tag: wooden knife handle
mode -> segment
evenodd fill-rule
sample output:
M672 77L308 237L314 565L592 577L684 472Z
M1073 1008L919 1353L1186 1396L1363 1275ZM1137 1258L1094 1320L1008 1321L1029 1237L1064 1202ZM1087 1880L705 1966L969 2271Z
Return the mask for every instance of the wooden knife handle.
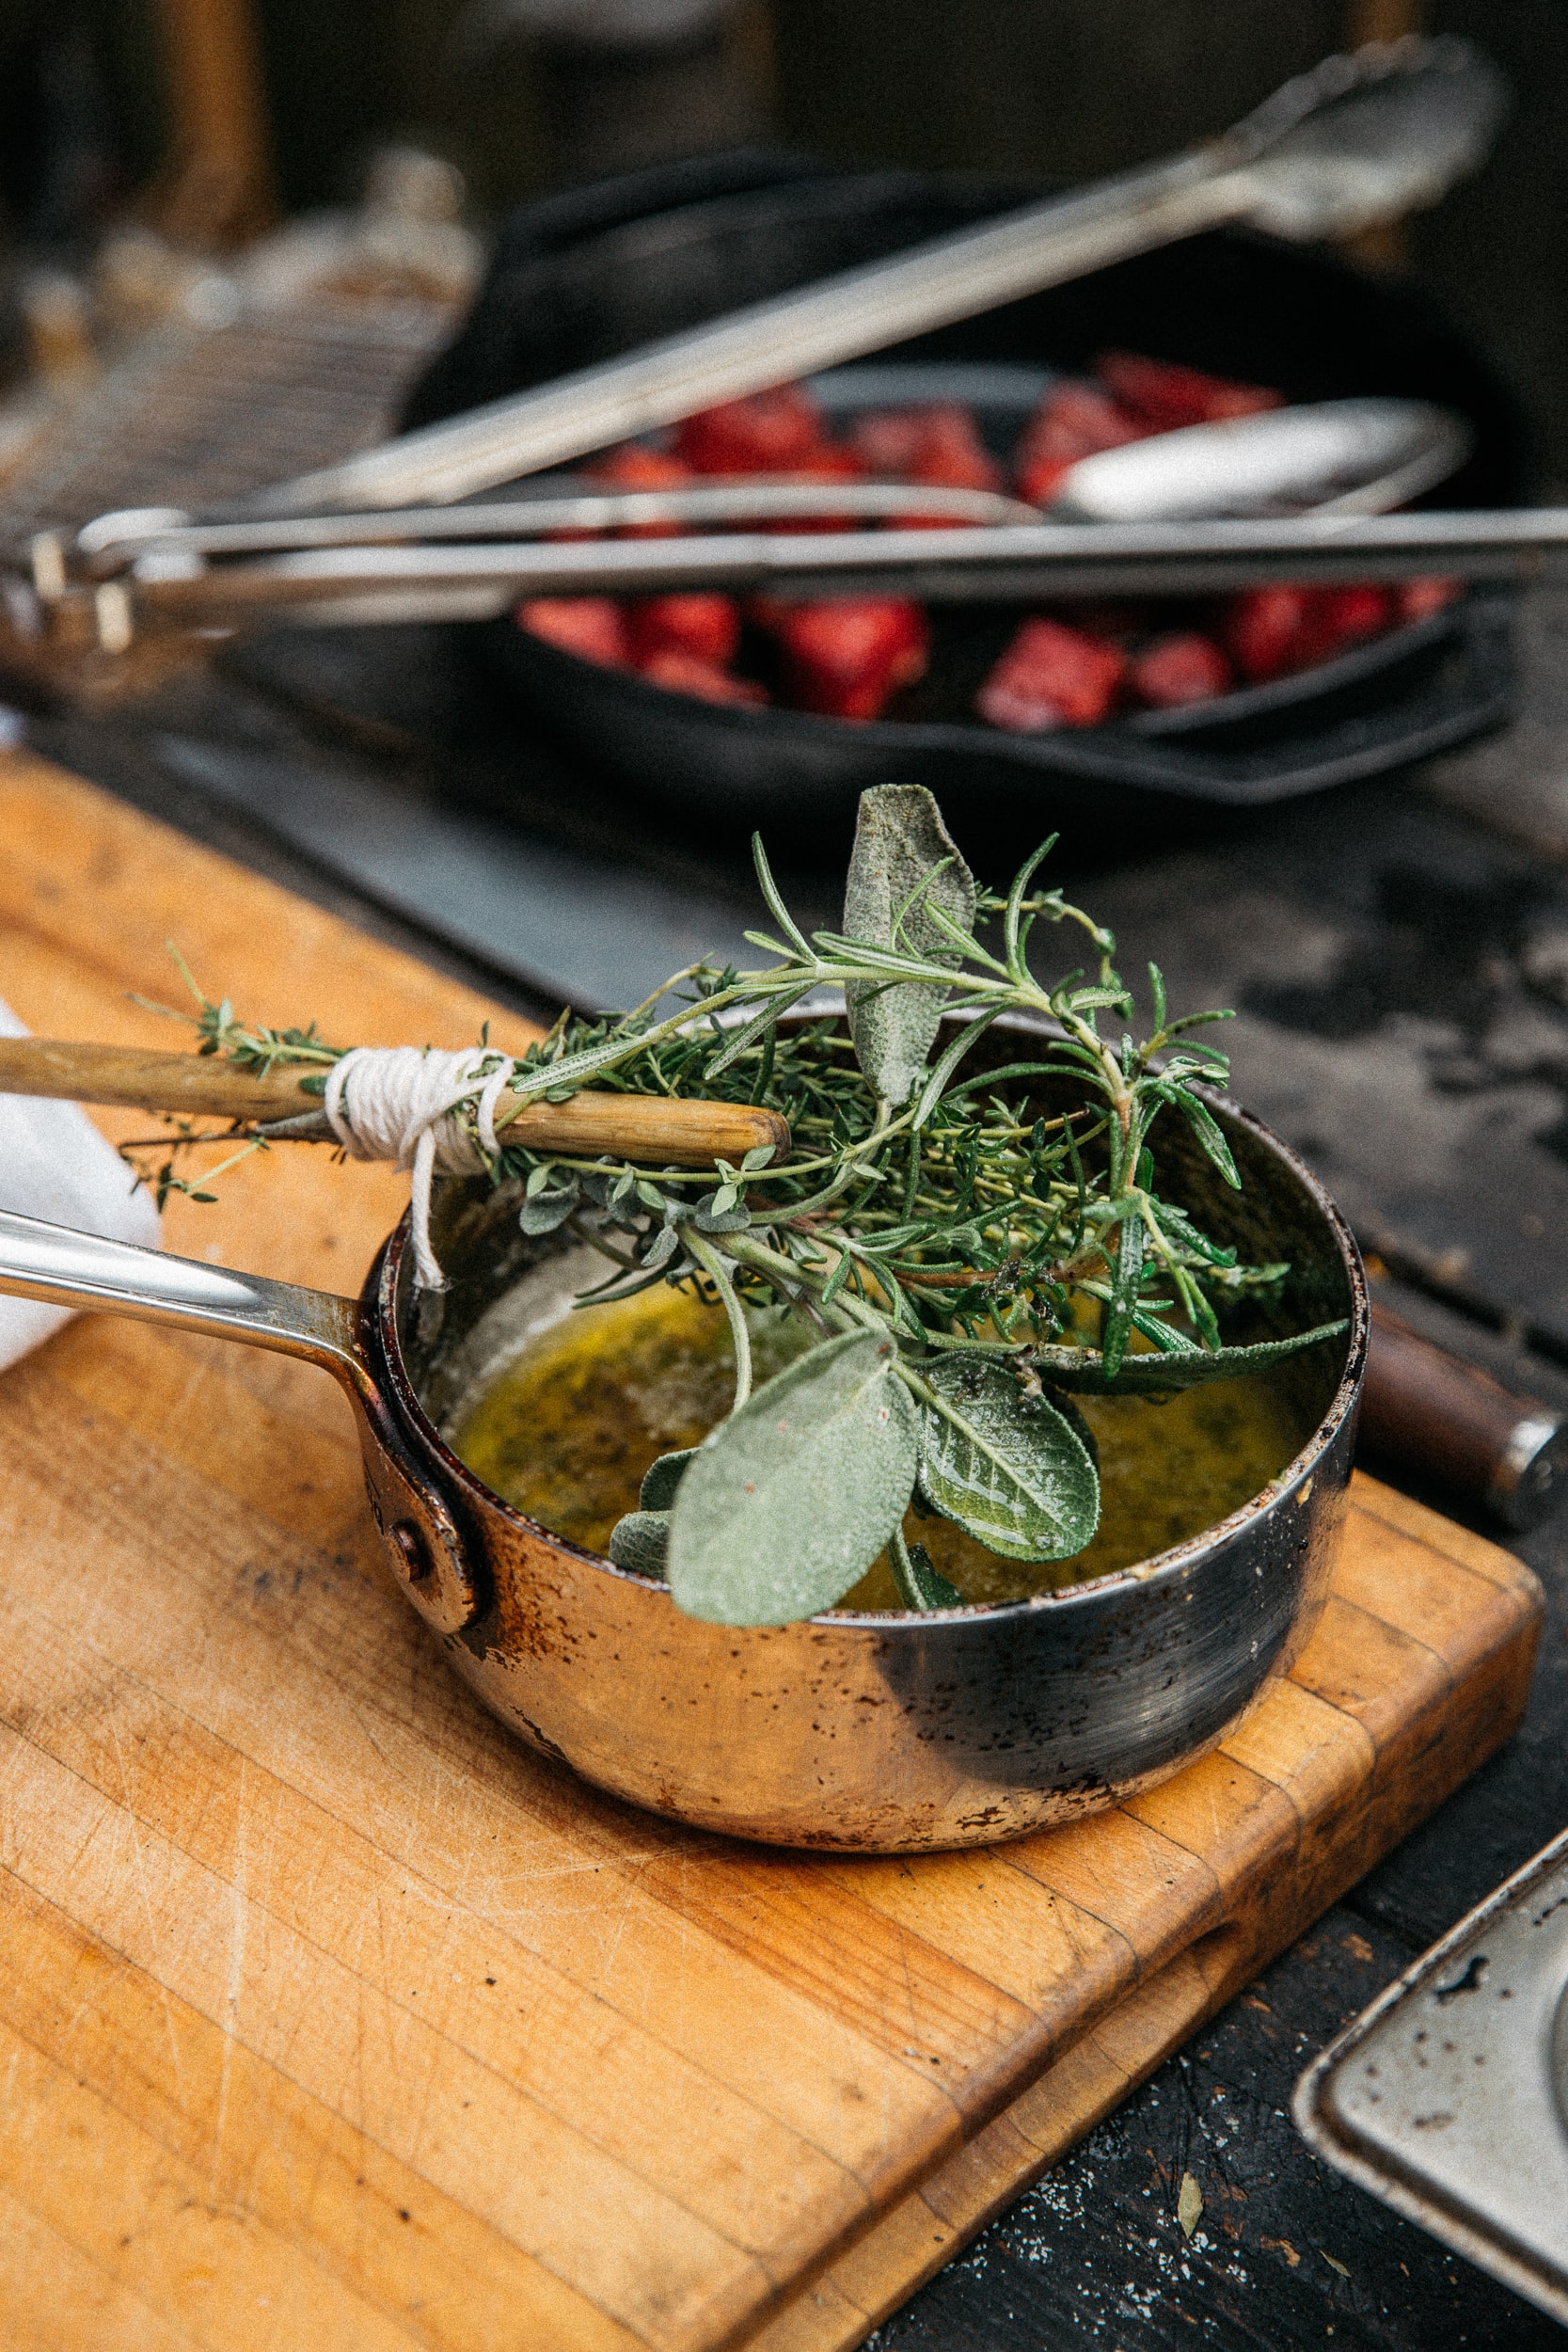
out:
M1532 1525L1553 1507L1568 1476L1568 1422L1538 1400L1514 1395L1485 1373L1422 1337L1389 1309L1374 1299L1370 1348L1361 1407L1359 1444L1391 1464L1434 1480L1518 1530Z
M187 1053L160 1056L134 1048L28 1038L0 1040L0 1091L267 1124L321 1115L320 1095L302 1091L298 1066L260 1076L215 1057ZM781 1156L789 1148L789 1125L779 1114L755 1106L600 1091L582 1092L563 1103L528 1102L502 1131L531 1150L588 1156L610 1153L654 1165L707 1166L721 1158L737 1165L749 1151L768 1145ZM497 1115L499 1122L513 1098L504 1094Z

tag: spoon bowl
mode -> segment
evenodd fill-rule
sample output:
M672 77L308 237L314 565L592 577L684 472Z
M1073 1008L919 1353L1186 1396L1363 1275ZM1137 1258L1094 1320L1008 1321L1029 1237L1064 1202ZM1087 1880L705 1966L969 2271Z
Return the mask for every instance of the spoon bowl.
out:
M1458 414L1431 403L1368 397L1286 407L1168 432L1080 459L1065 478L1049 517L1065 522L1140 523L1298 514L1378 514L1397 508L1459 471L1473 452L1474 433Z

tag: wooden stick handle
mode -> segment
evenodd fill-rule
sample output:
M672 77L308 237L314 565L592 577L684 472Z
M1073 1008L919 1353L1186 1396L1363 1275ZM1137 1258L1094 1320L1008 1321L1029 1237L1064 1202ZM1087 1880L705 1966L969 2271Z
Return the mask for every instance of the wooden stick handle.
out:
M44 1096L197 1117L217 1117L259 1125L321 1115L320 1095L302 1091L300 1067L278 1068L263 1078L218 1058L192 1054L154 1055L134 1048L28 1038L0 1040L0 1093ZM531 1151L592 1156L608 1153L654 1165L707 1166L721 1157L736 1165L752 1150L768 1145L782 1156L790 1144L788 1124L776 1113L751 1105L594 1091L580 1093L564 1103L531 1102L506 1120L511 1095L503 1095L497 1116L502 1134Z
M1568 1471L1568 1427L1562 1417L1536 1400L1512 1393L1480 1369L1421 1336L1381 1301L1373 1301L1370 1348L1361 1406L1358 1445L1391 1466L1433 1480L1516 1528L1528 1528L1556 1505Z

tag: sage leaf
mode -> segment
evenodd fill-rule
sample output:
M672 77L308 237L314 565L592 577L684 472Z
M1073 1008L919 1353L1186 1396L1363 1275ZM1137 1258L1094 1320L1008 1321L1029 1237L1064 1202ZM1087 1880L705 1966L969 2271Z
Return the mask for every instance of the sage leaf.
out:
M1095 1351L1056 1348L1035 1349L1032 1359L1038 1372L1057 1389L1083 1393L1133 1395L1171 1394L1187 1388L1266 1369L1308 1347L1341 1335L1349 1327L1343 1318L1290 1338L1217 1350L1187 1347L1177 1351L1142 1353L1125 1357L1115 1377L1106 1377L1103 1359Z
M608 1546L608 1555L612 1564L624 1569L654 1578L665 1578L671 1514L666 1510L642 1510L624 1515L611 1531Z
M885 784L862 793L854 846L847 880L843 930L847 939L884 948L898 946L927 960L957 965L959 955L931 910L937 908L963 933L972 931L977 904L974 878L951 839L933 796L925 787ZM896 1107L906 1103L925 1070L948 992L934 984L858 982L847 990L850 1031L861 1070L876 1092ZM923 892L922 885L939 866L942 867Z
M1043 1398L1025 1399L1010 1368L957 1351L922 1366L922 1376L938 1394L943 1410L926 1406L921 1415L920 1487L927 1502L989 1549L1005 1557L1037 1564L1071 1556L1090 1542L1100 1520L1100 1488L1092 1443L1078 1415Z
M645 1272L659 1271L674 1255L680 1241L679 1228L673 1222L660 1228L641 1262Z
M559 1188L541 1191L524 1200L519 1212L519 1226L525 1234L532 1236L545 1235L558 1229L578 1205L579 1192L576 1180Z
M889 1557L898 1592L907 1609L921 1611L966 1605L963 1593L937 1570L924 1544L907 1542L901 1529L895 1531L889 1546Z
M891 1338L870 1329L846 1333L813 1348L763 1386L697 1450L681 1481L672 1519L668 1574L676 1604L690 1615L730 1625L783 1625L810 1615L840 1599L887 1544L910 1500L919 1456L915 1409L895 1369L896 1352Z
M697 1231L705 1234L726 1234L746 1230L752 1223L751 1214L737 1200L732 1187L720 1187L697 1206L692 1220ZM718 1205L726 1191L730 1193L730 1204L721 1208Z
M668 1513L673 1504L677 1488L688 1466L693 1457L695 1449L685 1449L659 1455L644 1474L640 1490L640 1510L644 1513Z

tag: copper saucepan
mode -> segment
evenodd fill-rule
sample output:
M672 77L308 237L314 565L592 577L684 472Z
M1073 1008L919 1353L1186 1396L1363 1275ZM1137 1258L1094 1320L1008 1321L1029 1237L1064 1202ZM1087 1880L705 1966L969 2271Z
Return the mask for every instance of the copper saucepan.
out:
M465 1392L515 1344L542 1286L559 1285L569 1243L520 1233L515 1190L453 1182L438 1200L433 1232L451 1288L416 1295L407 1217L387 1241L357 1301L137 1248L0 1212L0 1292L103 1310L271 1347L326 1367L343 1383L355 1408L372 1508L396 1578L486 1705L527 1741L625 1799L700 1827L785 1846L887 1851L982 1845L1094 1811L1162 1780L1212 1744L1300 1650L1324 1601L1351 1460L1370 1324L1365 1282L1355 1244L1328 1197L1290 1149L1251 1115L1214 1096L1246 1188L1228 1192L1175 1121L1161 1144L1162 1186L1245 1255L1292 1262L1273 1322L1281 1333L1348 1316L1348 1338L1323 1343L1280 1368L1306 1442L1264 1493L1199 1535L1136 1566L1022 1602L922 1613L828 1613L784 1628L733 1629L683 1616L662 1583L621 1570L546 1530L503 1502L459 1461L442 1436Z

